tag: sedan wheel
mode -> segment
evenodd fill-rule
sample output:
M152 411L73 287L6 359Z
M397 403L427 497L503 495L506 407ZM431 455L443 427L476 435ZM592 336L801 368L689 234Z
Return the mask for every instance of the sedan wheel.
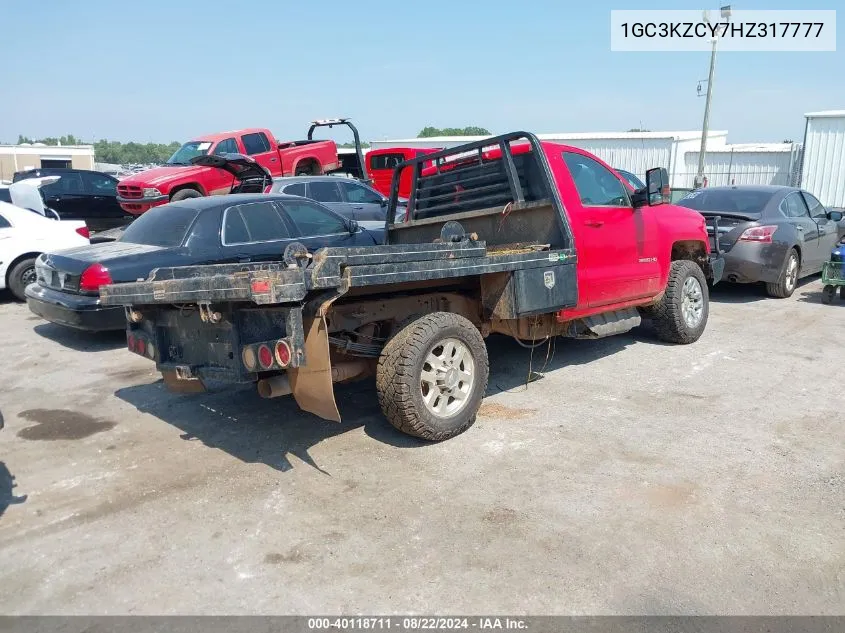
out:
M791 249L788 254L783 266L779 280L774 283L767 283L766 285L768 294L773 297L780 298L787 298L791 296L796 288L800 269L800 260L796 249Z

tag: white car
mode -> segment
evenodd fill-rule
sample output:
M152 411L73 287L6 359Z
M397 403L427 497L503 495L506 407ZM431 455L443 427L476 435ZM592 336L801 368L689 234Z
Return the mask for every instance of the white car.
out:
M54 219L55 213L45 208L38 188L43 184L56 181L56 177L28 179L10 185L7 190L14 205L0 200L0 289L8 288L17 300L25 301L25 287L36 280L35 261L40 254L88 244L88 230L84 221L61 221Z

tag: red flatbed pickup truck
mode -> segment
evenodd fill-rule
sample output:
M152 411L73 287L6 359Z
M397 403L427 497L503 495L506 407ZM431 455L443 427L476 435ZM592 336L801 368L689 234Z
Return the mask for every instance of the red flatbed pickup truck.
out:
M352 128L359 146L357 131L346 119L313 121L306 140L279 142L268 129L252 128L201 136L183 144L163 166L151 169L121 180L117 187L117 199L121 207L130 214L139 215L154 206L191 197L229 194L233 185L233 177L224 170L190 164L191 159L201 155L241 154L251 157L274 177L300 175L321 175L337 170L340 166L335 142L331 140L316 140L311 137L314 129L322 126L345 125Z
M386 223L386 244L381 246L320 249L310 254L302 244L290 244L278 262L157 269L144 281L100 287L101 303L126 308L128 348L155 361L168 386L178 391L203 390L206 379L257 383L259 394L269 398L292 394L299 407L325 419L340 420L332 384L375 374L377 394L384 416L400 431L430 440L444 440L472 426L488 384L489 369L485 338L492 333L509 336L528 348L550 343L554 336L591 339L627 332L648 318L658 339L677 344L695 343L706 330L709 311L708 285L720 281L725 259L711 248L705 218L696 212L669 204L668 175L663 167L647 171L645 188L634 191L611 167L582 149L538 140L532 133L514 132L411 159L395 168ZM411 187L406 222L393 223L399 198L399 171L410 169Z

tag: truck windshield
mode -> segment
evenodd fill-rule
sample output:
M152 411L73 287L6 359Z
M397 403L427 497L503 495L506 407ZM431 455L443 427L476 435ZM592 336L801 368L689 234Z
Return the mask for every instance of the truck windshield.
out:
M734 212L760 214L772 196L771 192L726 188L716 188L712 189L702 189L694 190L675 204L701 212L712 211L729 213Z
M190 227L200 210L176 204L168 204L151 208L132 222L126 229L119 241L152 246L171 247L181 246Z
M166 164L173 165L186 165L190 164L190 160L194 157L207 154L211 146L212 142L198 141L192 141L184 143L168 160Z

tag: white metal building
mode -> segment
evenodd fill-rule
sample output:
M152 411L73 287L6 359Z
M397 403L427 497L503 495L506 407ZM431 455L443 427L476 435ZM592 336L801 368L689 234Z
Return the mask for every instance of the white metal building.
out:
M687 170L685 155L700 148L701 131L660 132L571 133L546 133L537 135L540 140L559 142L584 149L598 156L613 167L626 170L644 178L646 170L652 167L665 167L669 172L672 186L686 186ZM405 147L428 148L446 148L487 138L480 136L466 137L436 137L371 141L372 148ZM727 131L709 131L708 136L708 151L725 146L727 142Z
M818 197L825 206L845 207L845 110L805 113L806 121L804 140L804 151L801 174L801 186Z
M764 143L762 144L730 144L717 147L708 147L705 157L705 174L708 180L708 186L719 186L753 184L782 185L789 186L795 184L800 157L800 143ZM694 178L697 172L700 149L686 152L684 159L685 167L684 172L673 184L677 187L693 187Z

